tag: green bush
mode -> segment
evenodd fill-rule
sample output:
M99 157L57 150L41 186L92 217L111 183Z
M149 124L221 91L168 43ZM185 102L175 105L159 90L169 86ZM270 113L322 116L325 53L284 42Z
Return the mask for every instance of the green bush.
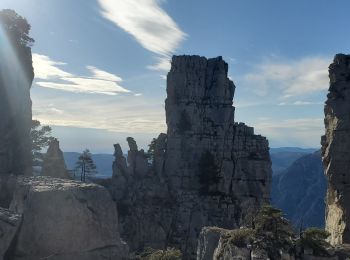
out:
M307 248L312 249L314 254L320 256L324 255L328 255L326 248L330 246L328 242L326 240L330 234L326 231L318 228L311 227L313 228L309 228L302 232L301 236L297 242L297 245L301 246L303 249Z
M224 236L223 234L224 244L232 244L238 247L246 247L247 245L252 243L254 236L254 232L252 229L246 228L243 228L234 230L227 232Z
M180 250L173 248L167 248L166 250L154 249L150 248L146 248L142 253L135 257L135 259L144 260L181 260L182 258L182 254Z

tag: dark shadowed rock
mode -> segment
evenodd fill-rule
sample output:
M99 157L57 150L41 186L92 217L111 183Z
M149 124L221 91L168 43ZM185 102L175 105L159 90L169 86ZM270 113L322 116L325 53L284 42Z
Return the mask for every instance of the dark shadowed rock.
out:
M6 209L0 208L0 260L2 260L9 248L20 226L22 218L20 214L17 214Z
M121 233L134 251L146 247L163 248L167 246L174 246L180 248L184 255L184 259L195 259L198 236L203 226L213 225L228 228L238 227L243 221L245 217L251 215L265 202L269 200L269 195L271 176L271 164L267 139L254 133L254 129L243 124L234 122L234 108L232 103L235 86L227 76L228 65L220 57L212 59L196 56L174 56L167 81L166 118L168 129L167 134L161 134L155 141L154 157L152 162L143 150L138 150L136 143L132 138L128 138L129 148L127 164L118 144L116 147L113 180L113 184L108 186L117 202L120 219Z
M70 179L71 179L71 177L68 172L65 163L63 155L63 153L60 149L59 144L59 140L55 139L50 142L50 143L49 147L43 161L42 171L41 175L45 176L49 176L57 178Z
M127 254L127 246L119 239L116 208L107 190L101 186L93 184L88 184L79 182L48 177L35 177L25 178L19 177L14 197L10 207L12 211L23 214L23 221L11 253L13 259L54 259L58 260L77 259L124 259Z
M337 54L329 68L330 85L326 103L324 110L325 116L325 124L326 132L322 139L322 153L324 166L328 181L328 186L326 202L327 207L326 212L326 230L331 233L330 242L334 244L350 243L350 217L349 219L350 206L349 202L350 198L350 176L349 172L350 166L350 55Z
M31 84L34 76L32 64L32 58L31 49L28 47L9 48L2 45L0 49L0 116L1 120L0 129L0 176L4 175L13 174L17 175L22 174L31 175L31 149L30 132L32 116L30 93Z

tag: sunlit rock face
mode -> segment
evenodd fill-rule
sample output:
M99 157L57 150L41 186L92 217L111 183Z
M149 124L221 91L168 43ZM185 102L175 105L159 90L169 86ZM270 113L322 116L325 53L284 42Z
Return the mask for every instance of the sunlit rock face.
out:
M333 244L350 243L350 206L349 202L350 198L350 176L349 172L350 166L350 55L337 54L329 68L330 85L326 103L324 110L325 114L325 124L326 132L322 139L322 149L323 161L328 182L328 188L326 202L326 230L330 232L330 242Z
M44 176L49 176L57 178L70 179L71 179L71 177L68 172L65 163L63 155L63 153L60 148L58 139L53 139L50 143L49 147L43 161L42 173L40 173Z
M202 227L211 225L229 228L237 227L244 221L244 217L251 216L264 202L268 201L271 177L271 164L269 154L268 141L264 137L254 134L253 128L234 122L234 108L232 103L235 86L227 76L228 66L220 57L212 59L196 56L174 56L167 81L166 117L168 128L167 134L161 134L155 142L153 156L149 162L143 150L138 151L136 144L128 140L130 149L127 163L118 144L116 147L113 182L109 187L118 204L122 237L126 239L130 247L134 250L147 246L160 248L168 246L174 246L180 248L184 255L184 259L195 259L198 237Z
M29 137L32 117L31 101L30 96L30 90L32 82L34 76L32 64L32 59L31 48L22 46L20 47L11 47L7 45L6 40L2 42L0 50L0 117L1 121L0 128L0 176L12 174L17 175L22 174L31 175L31 145Z
M24 217L16 237L7 253L7 260L28 259L83 260L126 259L128 252L127 245L121 241L119 236L116 206L107 190L103 187L95 184L89 184L73 181L40 176L42 177L19 177L10 209Z

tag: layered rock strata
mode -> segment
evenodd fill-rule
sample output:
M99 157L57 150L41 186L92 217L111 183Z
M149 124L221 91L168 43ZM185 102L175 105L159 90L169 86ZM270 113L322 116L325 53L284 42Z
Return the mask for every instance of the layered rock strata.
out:
M334 59L333 63L329 67L329 71L330 85L324 110L325 116L325 124L326 132L322 139L322 150L323 162L328 182L328 187L326 201L326 230L331 233L330 241L333 245L345 243L350 243L350 206L349 202L350 198L350 176L349 172L350 166L350 55L337 54Z
M269 195L271 176L271 164L269 154L268 141L264 137L254 134L253 128L234 122L233 98L235 87L232 81L227 77L228 66L220 57L212 59L196 56L174 56L167 81L166 118L168 129L167 134L161 134L154 142L150 153L139 151L134 139L128 139L130 150L126 161L119 145L116 145L113 182L109 187L118 204L121 228L121 233L133 250L147 246L159 248L170 246L180 247L185 259L195 259L198 236L203 226L213 225L229 228L237 227L244 221L244 217L254 213L264 202L269 201Z
M48 177L19 177L10 210L23 215L23 220L16 237L7 253L7 260L28 259L82 260L97 259L126 259L128 251L126 244L120 240L118 228L116 207L107 190L101 186L94 184L88 184L79 182Z
M70 179L71 179L71 177L68 172L65 163L64 157L59 145L59 140L55 139L50 142L50 143L49 147L45 156L44 157L41 175L45 176L49 176L57 178Z

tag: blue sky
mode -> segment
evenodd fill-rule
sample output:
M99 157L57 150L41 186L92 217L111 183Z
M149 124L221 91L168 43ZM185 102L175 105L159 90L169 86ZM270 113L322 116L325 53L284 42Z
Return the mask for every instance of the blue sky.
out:
M236 121L242 121L254 127L256 132L267 137L271 147L290 146L319 147L320 137L323 133L323 104L326 98L328 83L327 68L336 53L349 53L350 37L346 30L350 20L348 13L350 1L302 0L286 1L272 0L93 0L0 0L0 8L11 8L27 18L32 26L32 36L37 41L33 47L36 78L31 91L34 117L53 127L54 135L60 139L64 151L79 151L87 147L94 152L112 152L112 143L121 143L125 149L126 136L134 136L141 147L145 147L150 140L166 129L164 106L166 82L164 78L169 68L169 60L172 54L195 54L210 57L223 56L229 65L229 74L237 87L234 102L236 109Z

